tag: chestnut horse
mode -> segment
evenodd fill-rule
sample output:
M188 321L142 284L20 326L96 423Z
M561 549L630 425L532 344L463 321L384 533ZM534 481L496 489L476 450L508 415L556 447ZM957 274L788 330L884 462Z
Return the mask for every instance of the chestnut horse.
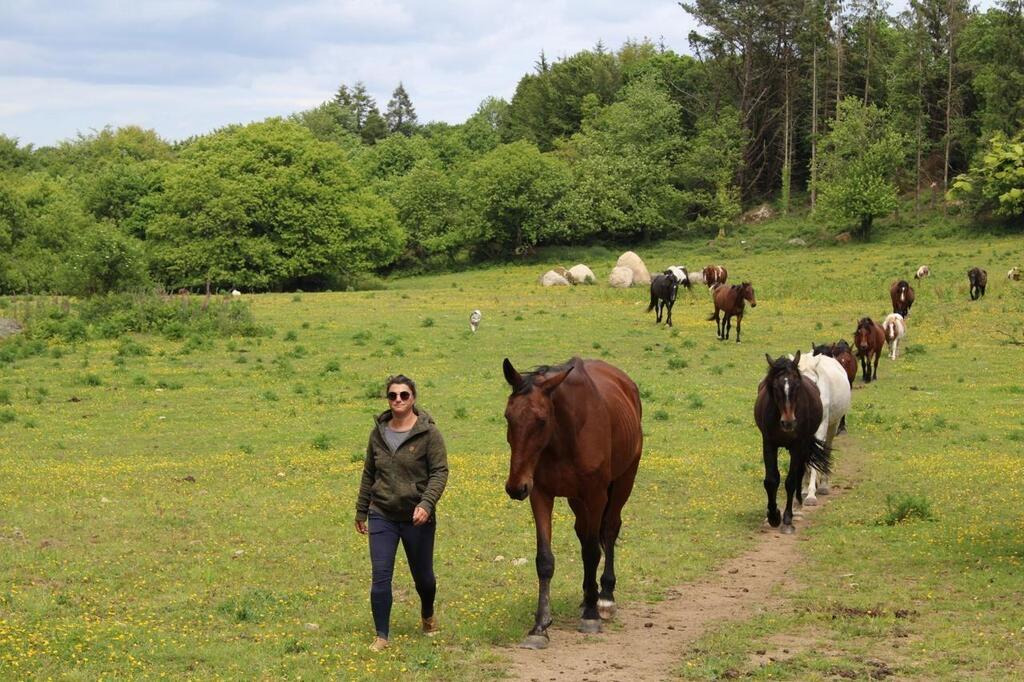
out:
M970 292L971 300L976 300L982 296L984 296L987 285L987 272L983 269L977 267L973 267L968 271L968 275L970 286Z
M769 368L768 373L759 385L754 410L755 421L762 435L763 458L765 470L764 487L767 494L767 521L773 528L782 524L781 533L793 533L792 512L794 493L803 501L800 490L805 471L809 466L826 475L830 470L831 451L817 434L822 422L823 412L821 396L815 382L801 374L798 365L801 354L799 350L792 359L786 356L774 360L766 353ZM780 516L776 499L780 478L778 463L778 447L786 447L790 454L789 467L785 483L787 501L784 513Z
M505 487L508 496L519 501L529 496L536 528L539 594L534 626L520 646L537 650L549 645L547 630L552 621L550 602L550 582L554 572L554 557L551 546L553 498L566 497L575 517L575 530L582 548L584 599L580 632L600 632L602 617L609 618L614 614L614 548L621 526L621 511L632 490L642 451L641 402L637 385L622 371L600 360L574 358L562 365L541 367L521 375L506 358L503 364L504 377L513 390L506 405L507 439L511 449L510 472ZM599 594L596 576L603 548L605 560Z
M885 340L884 329L869 317L865 317L860 320L855 332L854 343L857 350L857 355L861 362L862 376L865 383L869 383L873 379L877 379L877 367Z
M750 282L745 282L741 284L729 286L719 285L712 290L713 301L715 306L715 311L707 320L716 320L717 333L719 340L728 340L731 327L731 318L735 315L737 322L737 334L736 343L740 342L741 323L744 311L745 301L749 301L752 308L756 306L756 299L754 290Z
M722 284L726 283L728 277L728 273L725 267L717 265L709 265L704 268L702 272L703 281L710 289L718 284Z
M914 302L915 298L914 290L906 280L900 280L891 284L890 291L890 295L892 304L893 312L902 315L904 318L909 317L909 311Z

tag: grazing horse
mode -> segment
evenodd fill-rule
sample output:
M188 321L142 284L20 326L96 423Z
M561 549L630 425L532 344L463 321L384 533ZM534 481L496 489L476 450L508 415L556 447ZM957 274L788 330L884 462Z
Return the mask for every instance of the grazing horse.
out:
M857 355L861 362L862 376L865 383L869 383L873 379L877 379L877 367L884 343L885 334L883 329L868 316L860 320L855 332L854 343L857 350Z
M890 350L890 358L893 360L897 359L899 342L906 335L906 326L904 318L899 313L891 313L885 319L882 326L885 334L885 338Z
M970 290L971 300L976 300L985 294L987 283L987 272L983 269L976 267L972 267L968 272L968 277L970 285Z
M842 339L835 343L830 345L814 345L812 342L812 352L814 356L823 355L835 359L842 367L846 374L849 386L852 389L857 372L857 362L847 341ZM838 434L846 433L845 413L841 418L838 430Z
M830 452L824 441L816 435L822 421L823 412L820 391L812 380L803 376L798 367L801 355L799 350L792 359L785 356L773 361L769 354L765 355L769 366L768 373L760 383L754 409L755 421L762 435L763 458L765 470L764 486L767 494L767 521L773 528L782 524L781 533L795 533L792 523L793 494L800 495L801 482L808 465L827 475L830 469ZM780 479L777 449L785 446L790 454L789 468L785 483L787 501L784 513L780 515L776 500Z
M906 280L900 280L891 284L890 291L893 312L901 314L904 318L909 317L909 311L914 302L915 298L914 290Z
M725 267L717 265L709 265L704 268L702 272L702 277L705 284L710 288L720 284L725 284L728 277L728 273Z
M547 629L551 623L550 582L554 572L554 557L551 546L553 498L566 497L575 517L575 530L582 548L584 599L580 632L600 632L602 617L609 618L614 614L614 548L621 526L621 511L632 490L642 451L641 404L638 387L624 372L602 361L575 357L561 366L543 366L521 375L506 358L503 364L504 377L513 389L506 406L507 439L511 449L510 472L504 489L516 501L529 497L536 527L539 594L534 626L520 646L539 650L549 644ZM605 560L598 593L597 572L603 548Z
M678 288L680 281L677 275L671 269L663 274L655 275L650 284L650 303L647 311L656 310L656 324L661 322L663 311L667 311L666 325L672 327L672 308L676 300ZM687 287L689 286L688 281L684 279ZM685 277L685 271L682 276Z
M737 321L737 334L736 343L740 342L741 323L745 306L745 301L749 301L752 308L756 306L756 299L754 290L751 283L745 282L741 284L729 286L717 285L712 292L715 311L707 320L716 320L717 333L719 340L728 340L731 327L731 320L734 315Z
M819 392L822 408L822 417L815 434L815 438L823 442L827 451L832 451L832 443L851 405L851 388L845 371L838 361L825 355L811 355L803 354L798 361L798 368L803 376L813 381ZM804 472L802 505L813 506L817 504L816 494L829 495L829 472L819 472L812 467L808 467Z
M914 278L917 279L924 279L930 275L930 268L926 265L921 265L915 273Z

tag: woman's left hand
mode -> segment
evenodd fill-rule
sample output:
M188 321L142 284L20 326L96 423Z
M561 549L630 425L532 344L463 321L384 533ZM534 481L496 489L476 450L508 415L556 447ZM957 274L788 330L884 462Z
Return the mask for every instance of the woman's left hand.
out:
M413 524L417 526L425 524L429 520L430 514L423 508L418 506L414 509L413 518Z

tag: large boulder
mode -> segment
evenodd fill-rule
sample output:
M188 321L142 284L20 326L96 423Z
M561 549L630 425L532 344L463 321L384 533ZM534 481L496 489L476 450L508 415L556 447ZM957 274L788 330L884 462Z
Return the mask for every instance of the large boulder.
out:
M592 270L587 266L583 264L578 264L569 269L567 279L573 284L595 284L596 278Z
M621 288L629 288L634 282L634 273L630 268L622 266L616 266L611 272L609 276L609 283L612 287Z
M570 282L560 274L554 270L550 270L541 277L541 284L546 287L557 286L569 286Z
M616 263L616 267L627 267L633 272L633 284L648 285L651 281L651 277L646 266L640 257L635 253L631 251L627 251L620 256Z

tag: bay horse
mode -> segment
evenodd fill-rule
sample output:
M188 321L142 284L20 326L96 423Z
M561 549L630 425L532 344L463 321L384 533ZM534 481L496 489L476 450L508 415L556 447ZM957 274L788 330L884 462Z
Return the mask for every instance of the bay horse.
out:
M802 495L800 489L805 470L809 466L825 474L830 470L831 454L824 441L816 435L822 420L823 412L820 391L812 380L802 375L798 367L801 355L799 350L793 358L784 356L775 361L766 353L769 369L764 379L760 382L754 408L754 418L762 436L762 446L765 471L764 486L767 496L767 520L770 526L778 527L782 524L781 532L788 534L795 532L792 522L793 497ZM784 513L780 515L776 499L780 478L777 449L784 446L790 453L789 467L785 483L786 505Z
M661 322L663 311L667 311L666 325L672 327L672 308L676 300L679 285L682 281L686 287L690 287L684 268L677 276L675 268L671 268L664 273L656 275L652 280L650 286L650 303L647 311L656 310L656 324Z
M904 318L899 313L891 313L885 319L882 326L885 334L885 338L890 350L890 358L893 360L897 359L899 342L906 335L906 326Z
M971 300L976 300L982 296L984 296L987 285L987 273L983 268L973 267L968 272L968 277L970 285L970 292Z
M893 283L890 288L890 295L892 304L893 312L902 315L904 318L909 317L909 311L915 300L915 294L913 289L906 280L900 280Z
M854 338L854 344L857 350L857 356L860 360L862 372L862 377L865 383L869 383L873 379L877 379L877 367L885 340L884 330L869 317L863 317L858 323Z
M621 370L600 360L575 358L559 366L542 366L521 375L506 357L503 363L504 378L513 389L506 406L507 438L511 450L510 471L504 489L513 500L530 499L536 530L539 593L534 625L520 646L532 649L547 648L549 641L547 630L551 623L550 584L554 571L554 556L551 545L553 498L566 497L575 517L575 530L581 545L583 568L583 604L580 632L600 633L601 619L613 616L616 579L614 567L615 543L622 525L621 511L632 490L642 451L641 404L638 386ZM597 571L603 549L605 561L598 592Z
M718 265L707 265L702 272L702 277L705 284L710 288L720 284L725 284L728 277L728 273L725 267Z
M852 391L845 370L834 358L823 355L803 355L797 359L798 368L803 376L812 380L818 389L822 408L822 417L814 437L823 442L827 451L831 452L833 441L841 426L851 404ZM817 494L826 495L830 493L829 480L830 472L819 472L812 467L807 467L804 474L801 501L804 506L815 506L817 502Z
M728 340L731 327L731 320L734 315L737 321L737 332L736 343L740 342L741 323L745 306L745 301L749 301L752 308L756 306L756 299L754 290L751 283L745 282L739 285L728 286L719 284L711 291L715 308L714 313L707 319L716 321L717 333L719 340Z

